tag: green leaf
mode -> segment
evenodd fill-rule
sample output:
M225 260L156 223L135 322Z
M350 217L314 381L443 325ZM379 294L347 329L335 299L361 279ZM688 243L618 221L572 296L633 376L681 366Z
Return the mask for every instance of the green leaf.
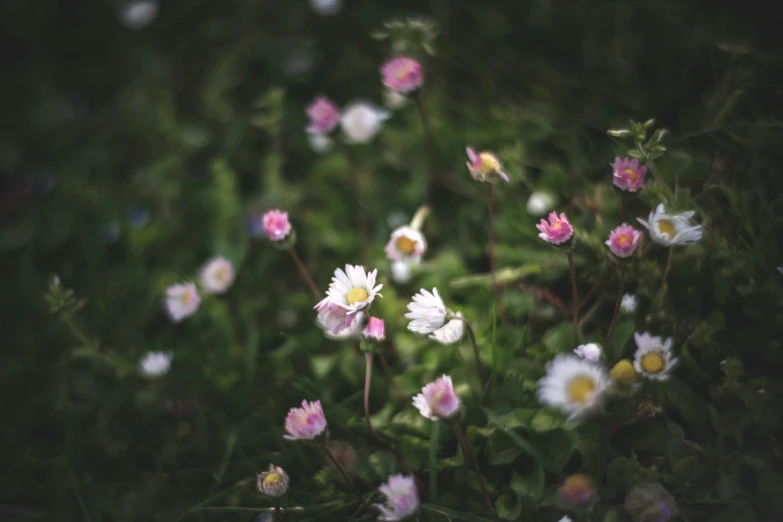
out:
M492 522L487 518L483 518L478 516L463 512L456 511L442 506L424 503L426 504L421 504L422 510L442 515L453 520L463 520L469 522Z
M736 476L732 474L727 474L719 477L716 483L717 490L720 498L726 501L731 500L737 494L739 487L738 481Z
M513 441L522 449L524 453L541 461L546 468L555 471L561 471L553 465L552 461L527 440L514 431L505 427L499 423L498 418L492 411L482 407L490 422L494 424L506 434Z
M545 476L543 467L540 461L535 460L529 472L524 477L514 472L510 484L511 489L521 497L527 497L536 502L543 496L545 483Z
M499 415L493 414L492 422L502 429L512 429L520 427L529 427L532 420L538 411L534 409L517 408L503 415Z
M668 400L681 416L694 427L703 427L706 421L707 412L705 402L697 395L683 382L676 379L672 379L665 384L666 388L666 396Z
M631 464L628 458L621 456L615 458L607 465L606 472L606 476L608 484L614 484L622 486L624 492L626 492L630 489L632 480Z
M536 432L545 432L561 428L564 424L564 419L560 414L552 410L546 409L541 409L536 413L531 422L531 428Z
M521 448L499 432L489 437L485 450L486 458L491 465L495 466L512 463L522 452Z
M516 493L512 491L509 491L500 496L496 501L495 506L499 518L511 521L515 520L519 517L521 510L521 503Z

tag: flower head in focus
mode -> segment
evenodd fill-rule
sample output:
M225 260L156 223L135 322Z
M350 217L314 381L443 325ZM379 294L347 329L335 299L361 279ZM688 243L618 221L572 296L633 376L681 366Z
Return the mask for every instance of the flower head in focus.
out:
M308 132L322 134L330 133L337 125L340 119L340 112L334 103L324 97L319 97L307 108L306 112L310 119L310 124L307 129Z
M557 408L568 414L571 419L576 418L591 411L600 406L609 382L609 377L605 369L600 365L573 355L559 354L547 366L546 374L538 383L538 399L544 405Z
M323 433L327 427L327 422L320 401L308 402L303 399L301 408L291 408L288 413L285 422L285 431L288 433L283 437L288 440L311 440Z
M425 418L433 420L446 420L451 419L459 413L461 406L461 402L453 388L451 377L444 375L434 381L424 386L421 393L417 395L413 398L413 404Z
M613 254L620 258L626 258L631 256L637 248L642 232L624 223L619 226L610 232L608 240L605 243Z
M204 292L210 294L224 294L234 281L234 271L231 262L225 258L221 257L216 257L209 260L204 266L201 271L201 282Z
M621 302L621 310L626 313L633 313L636 309L638 304L635 295L628 293L623 295Z
M363 266L346 265L344 270L336 269L325 298L315 306L319 313L319 321L333 334L338 334L341 330L350 326L360 312L370 306L375 297L382 297L379 292L383 285L375 285L377 274L377 270L366 272Z
M418 263L425 252L427 247L426 240L421 232L409 226L401 226L394 230L391 235L390 239L385 248L387 258L393 262L397 262L404 261L410 263Z
M695 212L690 211L679 214L668 214L663 204L659 204L654 212L650 212L647 222L637 217L637 221L650 231L651 239L655 242L668 247L678 245L689 244L697 242L702 238L702 227L699 225L692 225L690 221Z
M177 323L194 314L198 309L201 301L201 297L198 293L196 286L193 282L188 282L169 286L166 290L166 297L165 302L167 311L173 322Z
M574 231L565 214L563 213L558 217L556 212L552 211L549 215L547 220L542 219L536 227L540 232L539 237L553 245L559 245L567 242L573 237Z
M392 90L399 93L408 93L420 87L423 82L422 66L418 61L406 56L401 56L392 59L385 63L381 69L382 79L383 85Z
M141 375L147 378L157 378L167 374L170 368L172 357L171 353L157 352L148 352L140 362L139 369Z
M442 327L445 321L448 311L436 288L431 292L421 288L419 292L412 297L412 302L407 305L409 312L404 315L409 319L408 330L421 334L430 334Z
M555 198L550 193L542 191L535 191L530 196L526 204L526 208L529 213L534 216L542 216L551 210L555 202Z
M419 505L419 499L415 484L414 476L398 474L389 476L387 482L380 486L379 490L386 498L386 505L378 504L373 505L379 510L380 514L378 520L383 521L399 521L414 514L417 510Z
M257 489L262 493L271 497L279 497L283 495L287 492L289 484L289 478L286 472L281 468L270 464L269 471L258 474L257 479Z
M263 215L263 225L266 236L273 241L282 241L290 234L292 227L289 221L287 213L276 210L270 210Z
M638 159L624 158L616 157L615 162L611 165L613 170L613 181L614 185L623 190L631 192L636 192L643 187L644 179L648 168L644 165L640 166Z
M378 108L369 102L359 101L351 104L345 108L340 118L340 124L348 143L368 143L380 132L383 122L390 117L389 112Z
M429 338L442 344L452 344L458 341L462 338L464 331L464 322L462 319L462 315L459 311L454 314L454 318L449 321L429 335Z
M508 182L510 177L502 170L502 165L498 158L493 154L485 151L485 152L476 153L471 147L466 147L466 151L469 160L467 164L469 171L474 179L480 182L487 182L494 183L501 180Z
M602 352L601 348L598 344L594 343L590 343L578 346L574 351L575 354L581 358L584 359L595 362L599 361Z
M664 341L660 336L652 336L648 333L641 333L635 332L634 337L637 348L634 357L634 367L636 371L651 380L667 380L671 371L678 361L671 353L672 338L669 338Z

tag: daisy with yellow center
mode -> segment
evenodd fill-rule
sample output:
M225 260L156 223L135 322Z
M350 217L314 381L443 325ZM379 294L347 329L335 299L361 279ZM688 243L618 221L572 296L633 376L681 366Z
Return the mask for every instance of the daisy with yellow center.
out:
M633 334L637 349L634 356L634 368L636 372L649 379L656 380L667 380L672 369L677 364L677 359L673 357L671 352L672 338L664 340L660 337L656 336L652 336L648 333L637 333Z
M382 297L379 291L383 285L376 285L377 269L367 273L361 265L346 265L344 270L336 269L325 298L315 306L319 314L318 320L331 334L336 335L345 329L351 327L360 313L369 307L376 297Z
M388 259L393 262L419 263L427 247L427 243L422 233L418 230L410 226L401 226L393 231L387 244L385 250Z
M216 257L209 260L203 267L200 274L201 280L201 285L205 293L214 294L221 294L225 293L234 281L234 273L233 266L228 259L221 257Z
M638 222L648 229L651 239L655 242L665 246L673 246L687 244L691 244L699 241L702 236L702 226L691 224L691 219L694 215L693 211L684 212L679 214L671 214L667 212L663 204L659 204L654 212L651 212L647 221L637 218Z
M166 290L165 305L168 313L173 322L177 323L192 315L198 310L201 300L196 285L192 282L170 285Z
M542 404L559 409L565 413L571 418L576 418L588 413L600 405L610 380L606 369L598 363L569 354L561 354L548 364L546 374L538 383L538 398Z
M289 485L289 478L287 474L282 468L271 465L270 464L269 471L260 473L257 478L257 489L262 493L272 497L279 497L286 493Z

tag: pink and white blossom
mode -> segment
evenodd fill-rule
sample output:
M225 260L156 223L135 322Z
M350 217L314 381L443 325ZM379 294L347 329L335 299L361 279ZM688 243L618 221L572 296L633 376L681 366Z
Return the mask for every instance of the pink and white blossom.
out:
M216 257L209 260L204 266L201 271L200 277L202 287L205 293L212 294L221 294L225 293L234 281L234 271L233 266L229 260L223 257Z
M496 182L501 179L507 183L510 177L502 170L502 165L498 158L493 154L485 151L485 152L476 153L471 147L466 147L466 151L469 160L467 164L469 171L474 179L481 182Z
M173 322L177 323L194 314L200 306L201 298L198 293L196 286L193 282L188 282L169 286L166 290L166 297L165 302L167 311Z
M288 440L311 440L323 433L327 427L327 422L320 401L308 402L303 399L301 408L291 408L288 413L285 422L285 431L288 433L283 437Z
M419 505L419 499L415 484L414 476L410 475L407 476L400 474L389 476L387 482L379 487L379 491L386 497L386 503L373 505L380 511L378 520L383 521L399 521L414 514L417 510Z
M421 232L409 226L401 226L393 231L385 248L387 258L393 262L397 262L404 261L410 263L418 263L425 252L427 247L426 240Z
M420 87L423 81L422 65L417 61L408 57L396 57L385 63L381 69L382 79L383 85L396 92L401 93L408 93Z
M644 178L648 169L645 165L640 166L638 159L624 158L616 157L615 161L612 165L613 173L613 181L614 185L623 190L631 192L635 192L642 188L644 183Z
M558 218L556 211L549 214L548 220L541 219L540 224L535 226L540 232L539 237L544 240L552 244L557 245L562 244L568 241L572 238L574 231L565 214L562 212Z
M331 334L339 334L343 329L351 327L358 315L371 304L376 297L383 297L379 292L383 285L376 285L377 269L367 273L362 265L346 265L344 270L336 269L325 298L314 307L319 313L318 319L327 329Z
M276 210L271 210L264 214L263 221L264 230L268 238L273 241L280 241L284 239L290 234L292 227L289 221L287 213Z
M413 398L413 405L418 409L422 416L432 420L445 420L453 418L459 413L461 406L461 402L454 390L450 376L444 375L423 387L422 392Z
M624 223L619 226L610 232L609 238L605 243L614 255L621 258L626 258L630 256L635 252L642 234L642 232L633 228L633 227Z
M338 124L340 119L340 110L327 97L319 97L307 108L306 112L310 119L310 124L307 129L307 132L323 134L331 132Z
M385 338L385 324L383 319L372 317L371 316L366 327L363 334L366 339L377 341L383 341Z

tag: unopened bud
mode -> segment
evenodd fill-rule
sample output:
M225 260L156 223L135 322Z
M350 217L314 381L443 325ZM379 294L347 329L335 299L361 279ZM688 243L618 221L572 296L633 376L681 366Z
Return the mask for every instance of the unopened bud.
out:
M286 472L281 468L270 464L269 471L259 474L257 480L257 487L260 492L271 497L280 497L286 493L289 485L289 478Z
M571 509L578 509L587 507L591 502L596 492L592 479L588 475L577 473L571 475L566 478L559 490L559 494L560 500L564 507Z
M614 365L610 373L613 383L619 388L625 390L632 388L636 381L636 372L631 361L624 359Z

